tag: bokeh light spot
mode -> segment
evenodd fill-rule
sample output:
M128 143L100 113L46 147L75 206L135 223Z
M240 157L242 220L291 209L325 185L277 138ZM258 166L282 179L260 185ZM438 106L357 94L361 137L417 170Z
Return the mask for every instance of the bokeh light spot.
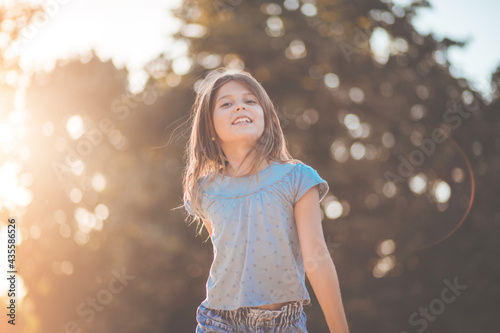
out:
M96 206L95 210L95 214L98 218L102 220L106 220L109 216L109 210L107 206L103 204L100 204Z
M84 126L82 118L78 115L74 115L69 118L66 123L66 128L70 137L74 140L78 139L79 138L83 135L84 131Z
M80 202L82 198L82 194L81 190L75 187L76 188L71 189L69 195L71 201L75 203L79 203Z
M52 134L54 130L54 124L53 126L52 122L46 122L42 127L42 133L43 135L48 137L48 136L52 135Z
M417 194L422 194L426 191L427 187L427 177L424 173L420 173L410 178L409 182L409 186L412 192L416 193Z
M105 187L106 183L106 181L105 176L100 173L96 173L92 178L91 184L92 184L93 189L99 192L103 191Z
M435 184L433 191L436 199L439 203L444 203L448 201L451 195L451 189L447 182L443 181L440 181Z
M377 248L377 252L380 256L384 256L392 254L395 250L395 243L392 239L388 239L379 243L378 247Z
M336 200L327 203L325 209L325 215L330 219L336 219L342 216L343 210L343 208L340 202Z
M335 89L339 87L339 78L336 74L332 73L327 73L324 77L324 82L327 87L331 89Z

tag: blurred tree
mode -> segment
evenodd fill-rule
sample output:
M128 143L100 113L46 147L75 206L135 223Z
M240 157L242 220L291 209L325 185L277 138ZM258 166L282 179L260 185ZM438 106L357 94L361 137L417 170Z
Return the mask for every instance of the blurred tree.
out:
M180 158L184 142L162 148L162 130L186 111L176 105L183 95L152 84L139 93L133 95L127 88L127 71L116 69L110 61L102 62L93 54L81 60L59 61L52 73L39 72L34 75L27 93L27 104L32 113L29 125L33 130L33 155L27 167L36 177L31 187L34 198L25 219L33 222L31 227L43 230L41 237L28 236L23 242L23 252L39 254L21 257L24 278L30 289L25 301L37 309L40 332L60 331L73 326L85 332L124 331L130 332L161 331L193 321L192 313L181 313L179 308L193 303L204 291L201 265L209 261L208 254L200 250L210 244L199 244L179 218L174 216L170 210L180 196L177 182L182 169ZM128 277L123 288L115 279L123 270Z
M496 70L492 75L491 78L493 90L493 99L496 100L500 97L500 66L498 66Z
M6 3L0 3L0 32L2 36L2 42L0 45L0 81L3 89L5 86L16 87L19 83L17 79L19 75L22 71L19 64L20 51L29 38L30 33L35 27L36 18L43 14L43 10L41 6L31 4L31 3L21 1L17 3L8 2ZM5 100L2 99L2 106L7 109L11 102L12 98Z
M7 239L6 226L10 218L14 217L18 218L16 226L20 226L19 221L30 201L29 182L29 175L25 174L21 179L17 179L17 175L22 175L24 171L24 162L29 154L22 139L23 133L22 119L23 114L16 102L16 97L24 74L19 63L20 47L26 40L26 33L33 25L34 20L43 11L40 7L27 2L1 2L0 7L0 227L1 239ZM2 297L0 303L4 309L12 298L4 288L8 288L7 281L3 280L0 286ZM7 248L6 243L0 241L1 253L5 255L2 267L7 271ZM16 306L17 316L14 323L19 324L20 320L19 303L21 290L17 290ZM4 332L12 327L5 318L12 319L6 316L0 323L0 331ZM31 323L34 318L28 310L23 315L25 322ZM22 280L15 278L18 286L22 286Z
M411 21L419 7L430 7L429 1L415 1L404 7L385 1L228 1L201 1L185 0L174 14L185 23L175 37L189 46L189 55L173 60L173 69L157 80L193 89L208 71L221 65L242 68L252 73L264 86L278 107L281 121L293 155L311 164L331 185L331 196L325 200L325 234L331 246L340 244L335 256L352 331L381 332L430 328L435 331L465 332L491 329L495 322L493 295L499 295L498 265L493 255L498 249L492 232L499 225L485 222L500 218L495 207L485 192L473 193L474 188L482 189L498 169L486 167L483 155L498 156L499 146L486 143L498 141L498 113L489 113L490 122L485 123L483 114L498 101L487 107L480 94L473 90L467 81L453 76L447 56L448 48L465 46L466 42L420 35L412 26ZM471 288L444 312L436 308L430 310L441 317L439 321L412 315L420 306L439 296L445 278L451 281L456 277ZM318 303L308 314L309 327L313 332L327 330ZM487 290L492 294L478 306L476 299ZM474 195L476 202L483 200L484 207L471 209ZM483 321L479 324L474 318L480 311ZM180 83L171 78L183 75ZM187 70L182 66L186 62L191 64ZM342 208L334 208L338 199Z

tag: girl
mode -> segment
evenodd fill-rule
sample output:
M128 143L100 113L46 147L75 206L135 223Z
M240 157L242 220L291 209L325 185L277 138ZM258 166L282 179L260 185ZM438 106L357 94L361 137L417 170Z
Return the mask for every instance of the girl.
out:
M248 72L225 68L211 71L198 87L194 105L192 130L187 149L188 161L183 180L185 209L205 225L213 244L214 258L206 285L207 291L205 300L197 308L196 317L198 324L195 332L306 332L306 317L303 306L312 303L305 285L305 272L320 303L331 333L348 333L347 321L344 313L337 274L324 240L321 223L320 202L329 190L329 186L312 167L290 157L275 108L263 87Z

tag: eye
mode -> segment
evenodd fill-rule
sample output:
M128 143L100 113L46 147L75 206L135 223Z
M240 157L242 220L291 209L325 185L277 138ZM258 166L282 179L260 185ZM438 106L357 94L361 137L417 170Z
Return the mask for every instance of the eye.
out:
M221 107L225 107L224 106L229 104L230 103L225 103L221 105Z
M251 103L249 102L253 103L257 103L253 100L248 100L247 103Z

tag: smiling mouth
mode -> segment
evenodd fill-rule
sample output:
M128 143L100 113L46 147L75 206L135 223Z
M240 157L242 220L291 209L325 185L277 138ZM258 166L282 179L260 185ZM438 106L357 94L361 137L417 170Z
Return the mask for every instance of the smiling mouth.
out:
M233 122L232 125L249 124L253 123L252 122L252 120L247 117L241 117L243 118L239 118L235 120L235 122ZM240 119L242 119L242 121L238 122L236 122L237 121Z

